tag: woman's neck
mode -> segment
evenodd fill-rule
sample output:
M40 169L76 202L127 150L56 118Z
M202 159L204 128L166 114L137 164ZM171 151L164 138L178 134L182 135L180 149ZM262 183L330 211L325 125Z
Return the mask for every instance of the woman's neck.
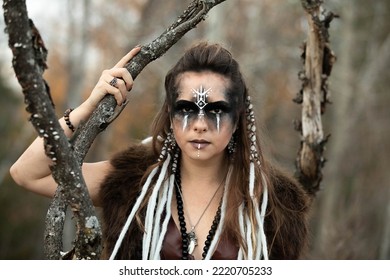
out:
M220 156L222 157L215 158L205 161L195 160L183 157L181 163L181 179L184 184L182 185L196 185L198 190L204 189L217 188L220 184L225 178L227 173L228 165L228 161L225 156Z

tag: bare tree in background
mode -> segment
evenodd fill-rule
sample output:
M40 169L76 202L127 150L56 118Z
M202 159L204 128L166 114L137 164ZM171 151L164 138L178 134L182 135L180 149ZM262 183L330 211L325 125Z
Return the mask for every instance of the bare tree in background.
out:
M369 2L362 0L346 0L339 4L342 9L340 31L336 39L340 45L337 71L333 77L332 99L334 103L331 120L332 130L332 144L328 150L327 156L332 163L326 169L326 188L321 195L316 215L318 220L313 227L313 250L317 258L336 259L390 259L390 179L388 169L390 135L388 121L390 117L388 107L389 97L388 92L390 76L388 69L390 62L390 25L388 19L390 15L390 1Z
M85 72L86 64L86 60L89 40L90 12L91 14L90 6L92 1L85 0L81 1L69 0L67 4L67 16L69 29L67 33L68 38L67 41L68 46L67 47L66 72L70 74L68 86L65 90L67 93L67 103L65 108L72 108L82 102L82 90L84 87L83 83L87 80L83 78L83 73ZM82 20L76 27L74 18L76 15L81 16ZM79 15L73 11L74 9L81 6L81 9L77 9L83 14Z

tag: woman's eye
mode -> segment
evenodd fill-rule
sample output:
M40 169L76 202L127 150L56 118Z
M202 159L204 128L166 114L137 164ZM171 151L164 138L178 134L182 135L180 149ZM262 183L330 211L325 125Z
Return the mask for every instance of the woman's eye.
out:
M182 110L183 113L191 113L193 110L189 107L183 107Z
M222 109L218 108L216 108L209 111L214 114L219 114L223 113Z

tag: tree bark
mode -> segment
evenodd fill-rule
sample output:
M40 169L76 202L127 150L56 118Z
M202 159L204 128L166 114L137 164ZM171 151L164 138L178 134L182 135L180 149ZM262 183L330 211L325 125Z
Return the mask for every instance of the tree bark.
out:
M65 216L65 205L69 205L76 219L77 231L73 250L64 258L87 259L100 259L101 247L101 228L85 184L81 170L81 164L94 139L102 131L120 114L124 106L115 111L116 103L112 96L106 96L101 102L88 121L80 126L69 142L57 120L50 94L50 90L42 75L46 67L46 61L47 51L37 29L28 17L25 0L4 0L3 5L5 22L9 36L9 46L13 53L13 67L25 97L26 109L31 115L30 119L39 136L44 138L46 155L53 161L51 168L53 177L59 185L51 207L48 212L45 237L45 251L48 259L61 259L63 223ZM162 55L186 33L203 20L210 9L225 0L198 0L192 2L176 22L157 38L149 44L143 46L140 53L125 66L135 79L145 66Z

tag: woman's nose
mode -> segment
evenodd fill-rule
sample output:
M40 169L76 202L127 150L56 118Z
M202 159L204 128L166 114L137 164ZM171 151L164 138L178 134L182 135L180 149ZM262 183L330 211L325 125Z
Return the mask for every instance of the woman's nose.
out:
M197 118L195 120L193 128L196 132L204 132L208 130L208 125L206 120L204 114L199 114Z

